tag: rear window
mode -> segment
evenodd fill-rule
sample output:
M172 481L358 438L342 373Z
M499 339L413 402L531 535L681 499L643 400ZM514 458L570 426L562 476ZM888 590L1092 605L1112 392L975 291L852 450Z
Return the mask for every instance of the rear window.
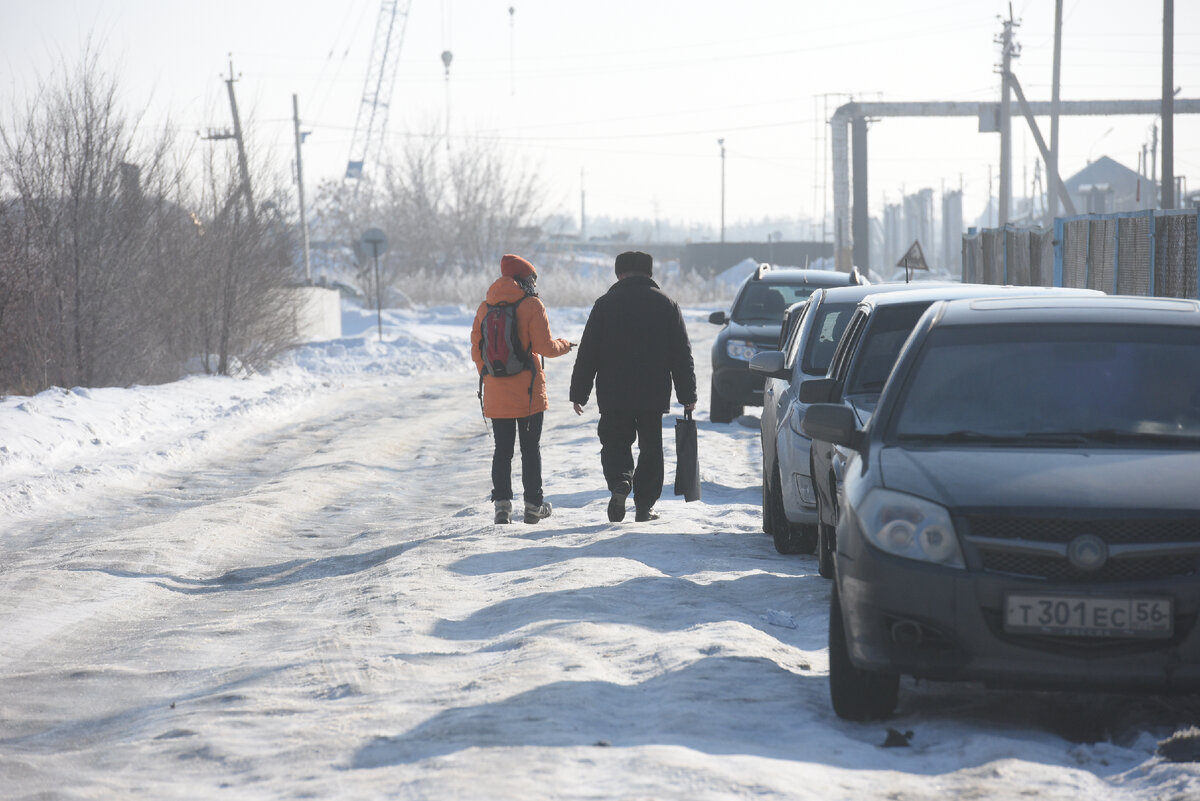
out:
M964 326L931 332L906 383L906 396L900 406L895 431L902 436L941 436L965 432L990 436L1018 437L1079 432L1118 442L1122 436L1153 435L1190 440L1193 448L1200 440L1200 329L1160 326L1060 324L1032 329L1010 325Z
M766 281L761 280L748 283L740 294L730 315L734 321L745 324L781 325L785 312L792 304L807 299L819 286L805 285L771 284Z

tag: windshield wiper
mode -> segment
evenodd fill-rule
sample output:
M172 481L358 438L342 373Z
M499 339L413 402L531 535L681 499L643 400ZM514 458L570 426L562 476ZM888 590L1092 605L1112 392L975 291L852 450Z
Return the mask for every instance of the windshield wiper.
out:
M1070 441L1082 443L1092 443L1096 442L1110 444L1135 442L1195 444L1200 442L1200 437L1192 435L1157 432L1143 432L1105 428L1097 429L1072 431L1030 432L1027 437L1033 439L1045 439L1057 441Z
M900 434L897 439L904 441L987 443L1006 443L1021 442L1025 439L1020 436L991 434L966 429L943 433Z

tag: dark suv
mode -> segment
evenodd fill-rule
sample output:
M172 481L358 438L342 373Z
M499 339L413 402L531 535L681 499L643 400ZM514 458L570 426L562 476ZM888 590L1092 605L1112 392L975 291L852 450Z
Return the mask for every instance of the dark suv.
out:
M962 300L935 304L924 314L904 347L865 430L845 404L810 405L802 426L810 436L847 447L852 452L845 471L829 629L830 689L835 713L850 720L884 717L896 707L900 675L932 680L979 681L991 686L1163 692L1200 690L1200 444L1200 302L1174 298L1051 296Z
M730 313L719 311L710 315L709 322L724 326L715 338L712 350L712 373L709 414L713 422L728 423L740 416L745 405L761 406L763 402L763 376L749 372L749 360L760 350L779 350L781 328L785 311L796 302L803 301L817 288L864 283L856 273L802 269L774 269L764 263L738 288Z

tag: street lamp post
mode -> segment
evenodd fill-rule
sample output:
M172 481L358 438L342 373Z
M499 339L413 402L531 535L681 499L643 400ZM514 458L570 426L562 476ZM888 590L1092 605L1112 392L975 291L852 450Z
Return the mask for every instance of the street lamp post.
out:
M721 244L725 242L725 155L724 138L719 138L717 141L720 147L721 169L721 195L720 199L721 209L721 217L720 240Z

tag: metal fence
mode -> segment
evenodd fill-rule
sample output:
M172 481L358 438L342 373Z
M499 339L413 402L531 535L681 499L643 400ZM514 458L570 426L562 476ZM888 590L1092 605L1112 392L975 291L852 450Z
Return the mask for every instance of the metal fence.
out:
M1200 298L1197 276L1200 271L1200 249L1197 245L1197 209L1172 211L1145 211L1055 219L1054 228L1018 228L1009 224L1002 228L973 231L963 236L963 281L973 283L1055 286L1098 289L1113 294Z

